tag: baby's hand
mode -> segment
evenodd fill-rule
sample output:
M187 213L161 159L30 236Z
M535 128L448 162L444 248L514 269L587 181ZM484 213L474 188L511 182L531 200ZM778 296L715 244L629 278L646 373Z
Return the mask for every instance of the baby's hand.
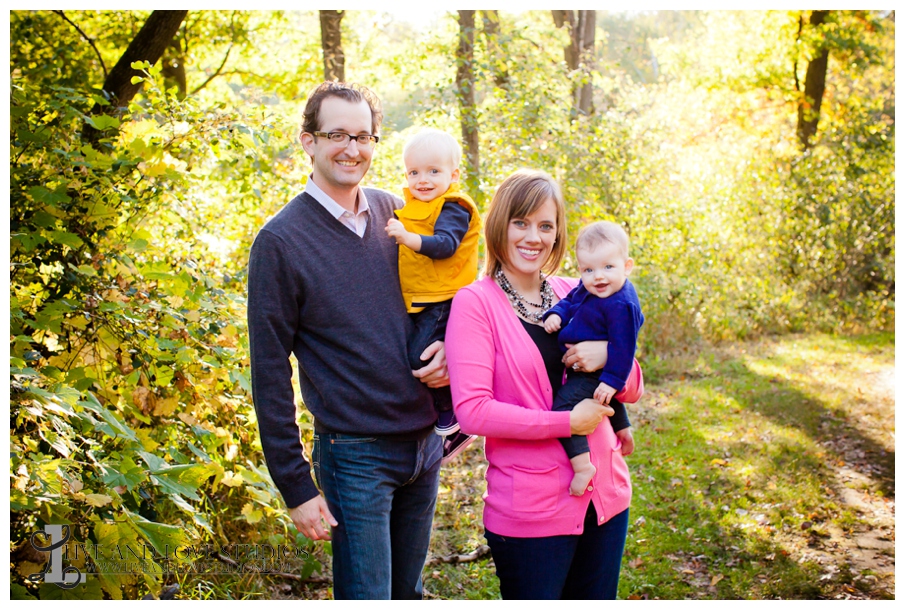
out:
M611 400L617 391L613 388L605 383L601 382L598 386L594 393L593 398L601 404L609 404Z
M560 330L562 321L560 316L556 314L552 314L548 316L544 322L544 328L546 332L551 333L555 332Z
M404 237L407 232L403 224L397 218L392 218L388 220L385 230L387 234L395 239L397 244L403 244Z
M630 428L626 428L616 432L617 439L618 437L621 442L621 452L624 457L632 454L634 450L634 442L632 433Z

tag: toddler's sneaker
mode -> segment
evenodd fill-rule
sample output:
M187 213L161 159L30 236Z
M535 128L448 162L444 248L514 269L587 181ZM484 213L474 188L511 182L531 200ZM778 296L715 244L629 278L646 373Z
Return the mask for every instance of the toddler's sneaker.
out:
M469 435L459 431L445 437L443 443L443 456L441 460L441 466L445 466L457 456L478 437L475 435Z
M452 410L440 412L437 423L435 425L435 433L440 436L446 437L459 431L460 427L458 422Z

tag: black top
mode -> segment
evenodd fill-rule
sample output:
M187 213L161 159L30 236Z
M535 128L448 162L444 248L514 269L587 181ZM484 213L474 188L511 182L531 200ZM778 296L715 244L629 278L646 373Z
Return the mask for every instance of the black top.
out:
M562 362L562 353L558 344L558 333L547 333L543 326L536 325L519 318L523 326L538 348L544 363L550 381L554 400L558 391L562 386L565 366Z

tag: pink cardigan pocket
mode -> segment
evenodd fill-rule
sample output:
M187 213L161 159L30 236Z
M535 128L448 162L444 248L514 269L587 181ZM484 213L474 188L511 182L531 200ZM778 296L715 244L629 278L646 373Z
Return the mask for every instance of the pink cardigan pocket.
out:
M559 494L554 491L560 489L562 485L560 470L556 463L548 467L538 469L512 465L513 484L512 489L513 493L512 506L515 510L523 512L544 512L555 511L558 507Z

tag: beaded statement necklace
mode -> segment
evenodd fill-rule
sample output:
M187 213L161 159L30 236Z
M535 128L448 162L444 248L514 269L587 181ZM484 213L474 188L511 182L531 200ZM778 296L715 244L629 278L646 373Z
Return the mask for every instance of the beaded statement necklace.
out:
M553 300L553 290L541 272L541 288L542 304L536 304L529 301L517 291L516 291L500 267L494 275L498 284L507 295L512 305L520 316L528 321L536 324L541 322L544 314L552 306ZM526 306L527 305L540 310L536 312L529 312Z

